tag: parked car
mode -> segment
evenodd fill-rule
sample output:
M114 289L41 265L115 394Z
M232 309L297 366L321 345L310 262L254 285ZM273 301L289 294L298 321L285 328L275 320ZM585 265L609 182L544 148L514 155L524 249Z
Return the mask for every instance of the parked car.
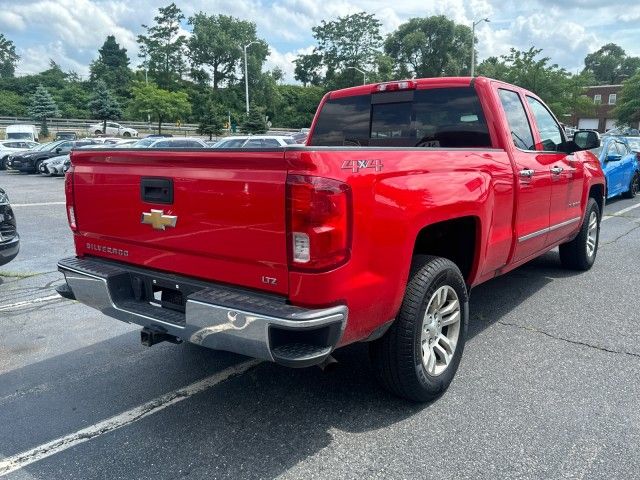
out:
M41 174L52 176L59 176L64 175L64 166L66 161L70 159L70 155L68 154L56 156L45 160L40 164L39 170Z
M53 157L69 153L72 148L93 144L92 140L76 141L72 141L62 140L64 141L52 142L39 149L18 154L11 155L7 162L7 166L12 169L28 173L35 173L40 172L41 163L45 160Z
M114 160L112 151L72 151L73 166L65 179L68 218L77 254L57 263L67 282L57 291L118 320L140 325L142 344L189 341L204 347L230 351L291 367L329 364L333 349L357 342L369 342L372 371L389 391L413 401L434 400L448 388L462 359L469 322L469 289L514 269L558 246L561 265L569 269L588 271L596 260L606 181L597 158L590 151L601 143L595 132L579 131L569 142L554 116L537 95L519 87L482 77L420 79L360 86L326 94L317 110L307 147L247 152L240 149L152 155L134 150ZM172 158L180 161L180 169L170 168Z
M77 136L76 132L72 131L58 131L56 134L54 141L63 140L77 140Z
M144 148L167 149L180 148L191 149L210 148L203 140L197 138L181 137L168 137L158 138L154 137L150 138L148 137L139 141L130 148Z
M623 126L624 127L615 127L606 131L602 136L635 136L640 135L639 130L635 128Z
M39 146L39 143L26 140L11 140L7 141L0 141L0 170L4 170L7 168L6 164L10 155L13 154L31 150Z
M103 122L89 126L89 131L96 135L103 135L129 137L138 137L138 131L132 128L125 127L118 123L114 122L106 122L106 132L103 131L104 127Z
M248 148L252 149L273 148L286 147L284 146L295 144L296 142L291 136L275 135L250 135L246 136L234 136L225 138L214 144L213 148Z
M7 195L4 190L0 187L0 266L9 262L18 255L19 251L20 241L17 229L16 220Z
M637 154L630 149L625 137L609 136L603 136L601 146L591 151L598 157L607 180L607 198L611 198L621 194L626 198L634 198L637 194L640 188L640 169Z
M16 124L12 125L8 125L5 130L5 140L25 140L33 142L38 142L38 131L35 125L21 124Z

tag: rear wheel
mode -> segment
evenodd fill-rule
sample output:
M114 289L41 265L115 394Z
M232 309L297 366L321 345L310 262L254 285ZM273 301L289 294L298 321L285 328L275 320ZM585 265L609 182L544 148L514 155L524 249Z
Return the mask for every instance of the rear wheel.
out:
M126 132L126 130L123 134L123 137L127 138L131 137L131 133L130 132Z
M36 162L34 167L35 169L35 173L43 173L40 171L41 163L42 165L42 160L40 160Z
M103 134L102 133L102 131L100 130L95 130L94 134L97 135Z
M388 390L397 395L413 401L422 402L432 400L444 392L451 382L458 368L464 347L468 320L468 302L467 291L463 276L455 263L443 258L430 256L421 256L414 263L401 308L396 320L384 336L370 344L370 356L373 368L382 385Z
M8 157L6 156L1 159L0 160L0 170L5 170L7 169L7 165Z
M632 179L631 179L628 191L622 195L626 198L635 198L638 193L640 189L640 174L636 173Z
M571 241L564 244L560 245L559 249L561 262L565 268L577 270L586 270L590 269L595 261L597 253L599 241L600 221L601 217L599 207L595 199L589 198L584 219L580 230L577 236Z

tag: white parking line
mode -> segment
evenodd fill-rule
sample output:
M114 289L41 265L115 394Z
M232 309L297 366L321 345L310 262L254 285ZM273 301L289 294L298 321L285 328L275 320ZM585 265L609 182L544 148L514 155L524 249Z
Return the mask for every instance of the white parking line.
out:
M611 218L613 218L617 216L623 215L623 214L640 207L640 203L639 203L626 208L625 208L610 215L605 215L602 221L605 221Z
M12 204L10 205L14 208L19 207L31 207L40 206L61 205L65 205L66 202L62 201L60 202L52 202L32 203L16 204Z
M16 309L33 304L42 303L62 298L59 294L55 294L46 297L42 297L30 300L15 303L11 304L0 305L0 311L4 311Z
M109 432L131 424L156 413L220 383L230 378L241 374L260 363L260 360L251 360L231 367L185 387L170 392L139 406L66 436L57 439L16 455L0 461L0 477L20 469L28 465L68 449Z

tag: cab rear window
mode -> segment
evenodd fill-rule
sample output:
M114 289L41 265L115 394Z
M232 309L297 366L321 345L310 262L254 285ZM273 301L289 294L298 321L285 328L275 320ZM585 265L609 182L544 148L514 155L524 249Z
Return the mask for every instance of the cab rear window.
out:
M390 92L339 98L326 101L320 113L309 145L316 146L378 146L452 148L482 148L491 147L491 141L486 121L476 91L469 87L457 87L410 91Z

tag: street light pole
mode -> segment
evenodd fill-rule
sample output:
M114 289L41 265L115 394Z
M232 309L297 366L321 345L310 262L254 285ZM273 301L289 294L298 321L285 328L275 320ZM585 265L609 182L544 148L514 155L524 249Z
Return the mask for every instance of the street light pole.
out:
M363 85L366 84L366 72L356 67L346 67L346 69L352 69L357 71L363 74Z
M473 77L475 73L475 26L482 22L490 22L489 18L484 18L473 22L472 27L472 38L471 65L471 77Z
M246 113L248 116L249 112L249 102L248 79L247 56L247 48L253 44L258 43L260 43L257 41L253 41L243 47L244 53L245 80L245 89L246 109Z

